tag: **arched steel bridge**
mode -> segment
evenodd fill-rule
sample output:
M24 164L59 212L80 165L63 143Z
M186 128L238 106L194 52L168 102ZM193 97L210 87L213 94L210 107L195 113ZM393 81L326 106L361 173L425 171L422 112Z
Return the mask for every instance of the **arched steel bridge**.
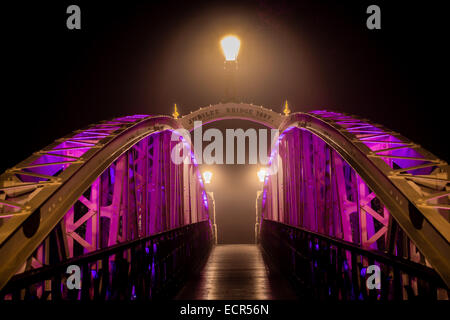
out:
M167 116L133 115L102 122L74 132L60 139L0 175L0 299L146 299L173 295L189 274L208 254L214 243L209 201L193 153L191 163L174 164L170 159L171 150L178 141L171 141L172 132L177 129L193 130L195 120L206 122L232 118L246 119L279 129L281 133L271 158L279 167L277 173L266 177L256 226L261 248L295 285L301 296L340 299L408 299L416 296L447 299L450 281L449 166L428 151L397 133L359 117L325 110L283 115L260 106L230 103L206 107L178 119ZM368 265L378 265L381 270L381 290L369 290L364 282ZM66 268L74 264L81 267L82 290L68 290Z

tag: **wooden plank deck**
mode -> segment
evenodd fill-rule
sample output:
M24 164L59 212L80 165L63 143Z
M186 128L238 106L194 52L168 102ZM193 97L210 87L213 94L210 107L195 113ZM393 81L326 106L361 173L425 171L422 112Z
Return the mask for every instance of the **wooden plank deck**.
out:
M189 280L176 297L176 299L183 300L260 300L273 299L277 300L284 299L288 300L297 299L297 297L287 281L280 275L270 271L267 267L261 254L259 246L250 244L235 244L231 245L218 245L214 247L209 258L204 267L198 274Z

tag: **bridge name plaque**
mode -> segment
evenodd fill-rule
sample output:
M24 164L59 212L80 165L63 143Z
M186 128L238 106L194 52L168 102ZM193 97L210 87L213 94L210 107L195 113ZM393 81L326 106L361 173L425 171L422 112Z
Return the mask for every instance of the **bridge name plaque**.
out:
M185 116L180 119L181 125L186 129L190 131L194 129L194 121L202 121L203 124L220 120L229 119L240 119L253 121L267 126L271 128L278 128L286 116L281 114L260 106L249 104L228 103L222 104L212 105L195 111Z

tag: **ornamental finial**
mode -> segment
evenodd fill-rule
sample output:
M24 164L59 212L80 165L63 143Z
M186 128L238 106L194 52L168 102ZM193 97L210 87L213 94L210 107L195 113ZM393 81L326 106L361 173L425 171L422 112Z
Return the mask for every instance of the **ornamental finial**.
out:
M290 110L288 105L288 101L286 99L284 108L283 112L286 116L290 114L291 110Z
M173 114L172 114L175 119L178 119L179 114L180 115L177 110L177 104L174 104L174 110Z

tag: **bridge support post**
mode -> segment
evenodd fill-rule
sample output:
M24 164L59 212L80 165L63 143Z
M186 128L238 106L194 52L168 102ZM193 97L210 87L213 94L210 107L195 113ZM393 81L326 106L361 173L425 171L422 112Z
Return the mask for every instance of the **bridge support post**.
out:
M215 209L215 201L213 192L207 192L208 201L209 207L209 215L212 222L212 229L214 245L218 243L217 231L217 227Z
M258 244L260 241L260 230L261 226L260 222L261 220L262 206L262 199L263 191L258 189L256 197L255 209L256 213L255 226L255 244Z

